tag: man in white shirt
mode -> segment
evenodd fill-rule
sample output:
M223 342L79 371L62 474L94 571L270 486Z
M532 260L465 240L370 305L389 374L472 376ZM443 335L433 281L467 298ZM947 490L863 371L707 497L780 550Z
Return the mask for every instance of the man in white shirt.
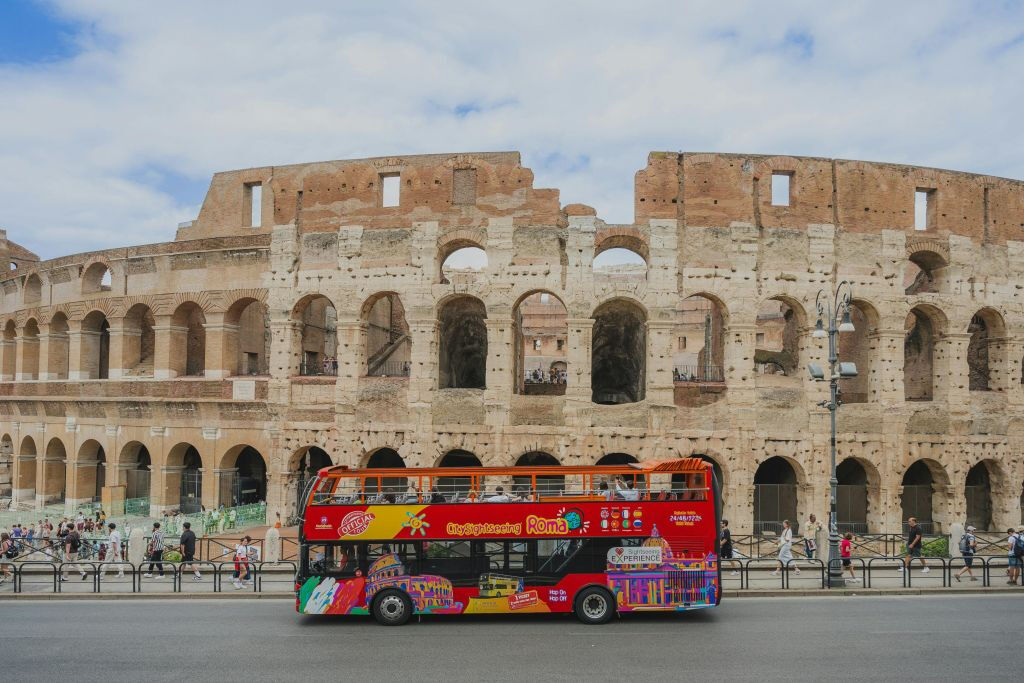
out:
M625 501L639 501L639 491L633 488L633 483L631 480L626 482L625 486L620 478L616 478L615 482L617 495L619 495Z
M107 547L107 551L105 557L105 563L117 563L122 561L121 552L122 540L120 532L116 528L116 524L112 522L108 526L109 531ZM124 574L123 565L117 564L118 573L118 577L123 578ZM103 575L105 576L107 570L104 570Z
M511 502L511 497L505 494L504 490L502 486L498 486L496 489L496 494L485 499L488 502Z

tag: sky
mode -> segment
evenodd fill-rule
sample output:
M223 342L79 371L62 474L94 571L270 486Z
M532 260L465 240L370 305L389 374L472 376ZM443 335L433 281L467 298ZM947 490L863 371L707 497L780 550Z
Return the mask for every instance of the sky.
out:
M195 218L212 174L220 170L334 159L426 153L519 150L538 187L560 188L562 204L586 203L609 223L633 222L633 176L652 150L804 155L897 162L1024 178L1024 2L945 1L860 3L675 1L439 2L308 0L299 3L178 0L168 3L97 0L0 0L0 225L11 239L47 258L96 249L172 240L178 223Z

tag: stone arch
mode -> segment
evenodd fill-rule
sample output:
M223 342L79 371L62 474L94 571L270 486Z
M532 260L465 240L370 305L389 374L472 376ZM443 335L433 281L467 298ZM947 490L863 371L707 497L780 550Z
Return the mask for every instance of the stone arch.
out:
M36 273L30 273L26 278L24 282L23 303L27 306L39 303L42 298L42 278Z
M948 379L939 375L935 355L936 346L945 334L948 319L941 310L931 304L916 304L909 312L905 322L904 360L903 373L905 401L931 401L939 384Z
M409 376L411 364L411 341L410 330L405 313L405 309L400 297L395 291L374 293L364 302L361 311L361 320L366 322L365 371L368 376Z
M993 308L985 307L973 314L966 332L970 335L966 359L968 367L969 391L988 391L1002 386L999 375L1005 360L1003 348L1000 342L1006 335L1006 326L1003 316Z
M23 325L20 343L24 345L22 353L22 365L18 373L18 379L29 380L39 379L39 336L40 332L37 320L31 316Z
M202 500L203 481L205 469L201 452L189 442L179 442L167 452L167 465L164 469L163 504L174 507L175 502L180 511L185 514L197 513L203 509Z
M269 374L270 343L271 339L268 307L262 300L247 296L235 300L225 312L224 353L223 367L230 373L241 376L247 375L256 376Z
M944 269L949 265L949 258L948 249L943 249L942 245L932 240L924 242L908 242L907 249L907 262L904 268L904 292L908 295L915 295L923 293L938 293L942 291L942 283L944 279Z
M873 464L866 459L855 457L847 457L837 464L838 489L837 494L837 519L840 533L848 531L859 534L867 533L880 527L883 521L882 504L880 496L880 474Z
M106 261L100 260L96 260L83 270L81 278L81 290L82 294L105 292L111 291L112 279L112 270L110 266Z
M612 452L602 455L594 464L600 466L607 465L626 465L640 462L636 457L630 454L621 452Z
M150 377L154 376L155 342L155 335L154 331L155 319L152 311L149 306L143 303L137 303L129 308L124 317L121 366L125 375L129 376Z
M331 299L319 293L310 293L300 298L292 308L292 319L299 323L298 369L299 375L337 375L338 336L337 331L337 308Z
M802 336L807 327L807 315L801 303L791 296L780 294L765 299L758 306L755 321L755 344L754 363L755 371L760 375L780 374L789 377L796 377L800 368Z
M438 374L439 388L461 388L486 389L486 368L488 344L486 323L487 311L483 301L468 295L458 295L444 300L438 307L439 333L439 370Z
M513 308L513 341L514 345L513 384L515 393L531 395L564 395L568 376L567 356L568 312L561 298L548 290L534 289L520 295Z
M592 402L603 404L617 404L638 402L644 400L646 387L647 325L647 314L643 306L631 299L615 298L601 304L595 310L591 349L591 368Z
M49 342L47 358L39 360L46 365L46 379L68 379L70 367L70 344L69 325L67 315L61 311L57 311L50 320L49 327Z
M945 469L938 461L928 458L921 458L911 463L902 475L901 486L901 517L904 530L908 517L915 517L925 533L939 533L946 516L950 483L949 476Z
M754 487L754 534L762 534L766 532L778 534L782 531L784 520L789 520L795 533L798 531L799 488L804 479L800 465L792 458L775 455L760 462L755 472L753 481Z
M176 308L171 319L170 346L170 369L173 376L202 376L205 372L206 338L206 318L202 307L194 301L185 301Z
M566 479L563 474L544 474L536 476L536 493L542 496L560 495L565 491ZM544 451L529 451L519 456L514 465L518 467L559 466L560 462L556 457ZM512 483L512 494L524 496L532 495L533 482L530 477L513 476Z
M594 253L595 257L608 250L617 248L631 251L641 257L645 262L649 262L649 245L643 234L635 228L629 227L608 227L598 231L595 235L595 248Z
M79 377L74 379L105 379L109 378L110 325L105 313L100 310L93 310L84 317L81 323L81 350L79 362Z
M674 339L673 382L724 382L725 342L728 331L728 310L720 298L714 295L702 292L688 296L680 302L677 311L680 320Z
M1010 491L1010 483L999 463L993 459L982 459L973 465L966 474L964 480L965 506L965 525L973 525L980 531L996 531L1005 526L996 524L1002 521L997 498L1001 493Z
M439 282L443 284L449 284L461 274L472 274L486 268L489 262L488 254L485 247L486 237L476 231L461 231L446 237L445 241L439 245L438 252ZM477 262L482 261L482 267L471 267L467 270L459 267L457 263L449 263L455 261L465 260Z
M440 476L435 481L435 488L450 501L455 497L464 497L470 492L471 484L471 479L467 477L454 477ZM481 467L482 463L474 453L461 449L453 449L443 454L436 463L436 467Z
M48 504L64 502L67 488L66 465L68 459L67 450L63 441L57 437L53 437L48 442L42 458L41 471L42 476L41 485L41 490L37 491L37 500L41 500L44 505Z
M152 458L148 447L142 442L134 440L122 446L117 461L119 474L124 473L123 482L126 487L126 498L130 500L147 499L151 497L151 474L153 466Z
M30 435L22 438L18 453L15 457L15 472L13 500L22 501L32 501L36 494L37 470L37 450L35 441Z
M596 291L621 285L631 285L636 286L646 282L649 269L649 250L646 242L632 229L621 230L613 229L604 236L599 235L595 242L595 252L591 264Z
M406 468L406 463L397 450L387 447L376 449L366 455L364 468L369 470L377 469ZM406 493L408 489L408 483L406 477L384 477L379 480L381 485L378 490L378 480L366 479L366 488L367 492L384 494L390 496L389 501L395 501L395 497Z
M841 332L838 336L838 356L841 362L855 362L858 372L857 377L843 380L840 385L842 401L846 404L876 402L880 399L882 389L880 377L879 358L879 341L877 337L880 323L880 316L876 307L867 300L856 298L851 300L850 311L850 318L854 328L854 332Z
M101 443L94 439L88 439L81 444L74 465L75 491L75 504L100 500L102 489L106 484L107 472L106 452Z
M267 462L260 451L248 444L240 444L226 450L222 458L218 502L229 507L267 501Z

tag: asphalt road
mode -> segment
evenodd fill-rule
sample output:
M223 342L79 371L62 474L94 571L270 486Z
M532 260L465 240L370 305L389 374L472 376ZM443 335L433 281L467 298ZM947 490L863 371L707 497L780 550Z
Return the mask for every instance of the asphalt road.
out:
M367 618L299 617L290 600L74 601L10 601L0 603L0 663L5 681L70 681L436 680L507 681L590 680L882 680L1019 680L1024 591L1017 595L732 599L716 609L676 615L633 615L596 627L585 627L566 615L523 615L516 617L434 617L399 628L380 627Z

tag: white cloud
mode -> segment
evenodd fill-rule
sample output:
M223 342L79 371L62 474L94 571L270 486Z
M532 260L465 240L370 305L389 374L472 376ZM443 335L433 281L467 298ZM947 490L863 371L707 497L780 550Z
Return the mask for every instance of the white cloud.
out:
M62 12L91 26L76 57L67 61L26 66L0 65L0 222L11 238L48 257L83 250L172 239L177 222L195 217L201 198L195 190L215 171L251 166L390 154L520 149L539 186L561 188L563 203L587 202L608 222L631 222L633 176L651 149L816 155L903 162L1020 177L1024 68L1023 11L1012 3L983 10L957 2L819 5L650 2L356 3L186 2L161 4L69 0L56 3Z

